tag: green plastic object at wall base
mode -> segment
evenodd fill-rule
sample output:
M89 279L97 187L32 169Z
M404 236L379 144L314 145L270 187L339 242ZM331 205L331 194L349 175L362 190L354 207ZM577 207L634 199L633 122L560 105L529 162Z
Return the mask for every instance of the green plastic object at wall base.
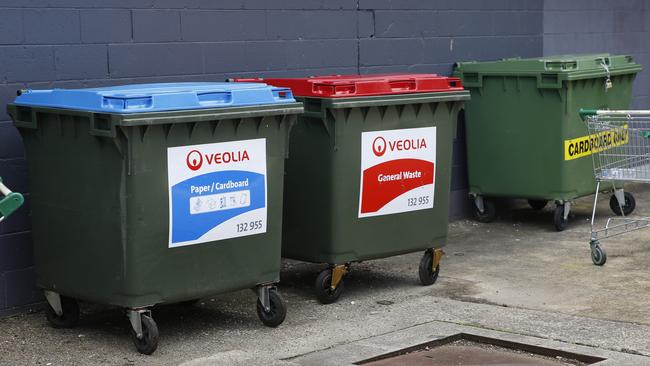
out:
M24 204L24 198L22 194L16 192L12 192L0 199L0 220L6 219L8 217ZM0 177L0 184L2 184L2 180Z

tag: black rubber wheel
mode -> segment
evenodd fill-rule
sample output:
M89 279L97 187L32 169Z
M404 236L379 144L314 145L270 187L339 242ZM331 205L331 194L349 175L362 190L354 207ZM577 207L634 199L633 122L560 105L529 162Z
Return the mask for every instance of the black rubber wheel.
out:
M287 309L283 298L277 291L276 289L270 289L269 291L270 311L266 312L262 304L258 298L257 305L257 313L259 318L263 324L269 327L276 327L280 325L285 320L286 314Z
M636 204L634 196L628 192L624 192L624 197L625 203L622 208L623 208L623 212L625 216L629 215L634 211ZM609 202L611 210L617 215L621 217L621 209L619 205L618 201L615 195L612 195Z
M320 272L316 279L315 284L316 296L319 302L323 304L328 304L336 302L340 296L343 290L344 285L344 281L342 278L337 287L333 291L331 288L332 274L332 270L328 268Z
M440 265L436 266L435 270L432 269L433 261L433 250L427 250L422 257L419 264L419 278L420 282L423 286L427 286L431 285L435 283L438 277L440 269Z
M591 247L591 254L592 262L596 265L601 266L605 264L607 260L607 255L604 249L598 244L593 244Z
M132 330L132 336L134 344L137 350L141 353L147 355L151 355L156 350L158 346L159 334L158 328L156 323L151 316L144 314L141 315L142 331L143 333L142 338L138 339L136 335L135 331Z
M532 209L537 210L542 210L547 205L548 201L546 200L529 199L528 202Z
M48 303L46 307L46 316L48 321L53 328L72 328L76 326L79 320L79 315L80 313L78 304L75 299L63 296L60 296L62 309L63 313L61 316L57 315L53 308Z
M568 219L564 219L564 205L557 205L557 206L554 211L554 224L557 231L563 231L567 228L568 224Z
M478 221L484 223L489 223L494 221L496 217L496 207L494 202L484 197L483 202L484 209L481 213L475 203L475 216Z

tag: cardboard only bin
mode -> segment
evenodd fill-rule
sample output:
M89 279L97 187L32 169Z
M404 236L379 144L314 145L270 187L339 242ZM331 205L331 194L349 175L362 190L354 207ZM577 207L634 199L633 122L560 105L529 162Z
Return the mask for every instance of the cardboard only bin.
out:
M567 228L571 200L594 193L596 185L593 175L591 152L595 142L601 150L626 142L615 136L590 136L579 114L580 108L599 109L628 109L632 96L632 82L642 67L629 56L615 56L607 54L568 55L529 59L510 59L482 62L463 62L455 64L455 75L462 78L464 86L472 92L472 99L465 108L469 189L474 199L477 218L484 223L494 220L497 211L491 198L498 197L526 198L533 209L542 210L550 200L555 202L554 223L558 232ZM625 201L622 205L626 216L634 210L634 197L628 192L622 192L622 188L609 200L612 210L620 212L617 196ZM604 137L604 144L597 144Z

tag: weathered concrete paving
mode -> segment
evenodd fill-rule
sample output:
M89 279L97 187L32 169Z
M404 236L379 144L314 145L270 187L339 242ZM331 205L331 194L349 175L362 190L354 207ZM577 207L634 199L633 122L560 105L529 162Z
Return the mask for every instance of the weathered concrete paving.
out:
M350 344L353 349L362 349L361 343L378 336L393 338L393 347L405 346L459 329L466 332L487 332L502 337L539 342L553 342L566 347L585 347L600 353L624 352L634 364L650 364L650 271L647 264L650 259L650 231L640 231L603 242L610 258L603 268L591 264L587 242L590 200L580 200L574 207L575 216L568 231L558 234L552 227L552 210L535 212L527 208L525 202L514 202L496 223L488 224L463 221L451 223L449 243L439 282L430 288L417 285L417 267L420 253L358 264L346 280L346 290L339 303L326 306L316 304L311 292L312 282L321 266L292 262L285 262L281 290L288 301L289 312L286 322L278 329L263 328L254 312L255 298L251 292L243 291L204 300L196 307L163 306L153 310L161 333L160 349L151 357L138 355L132 347L127 321L120 310L85 305L81 327L73 330L51 329L40 312L0 320L0 364L103 364L118 365L147 364L161 365L185 363L189 365L228 364L300 364L301 359ZM650 216L650 191L643 186L632 187L637 197L638 214ZM602 200L599 211L601 218L610 215L607 200Z

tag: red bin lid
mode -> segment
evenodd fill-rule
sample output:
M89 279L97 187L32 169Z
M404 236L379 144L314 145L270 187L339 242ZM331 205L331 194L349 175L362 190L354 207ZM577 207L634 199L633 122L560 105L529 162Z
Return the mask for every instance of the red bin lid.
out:
M419 93L424 93L458 91L464 90L460 79L455 77L446 77L435 74L379 74L375 75L344 75L316 76L305 78L279 78L257 79L235 79L236 82L262 81L270 85L278 87L287 87L292 89L294 96L303 97L337 98Z

